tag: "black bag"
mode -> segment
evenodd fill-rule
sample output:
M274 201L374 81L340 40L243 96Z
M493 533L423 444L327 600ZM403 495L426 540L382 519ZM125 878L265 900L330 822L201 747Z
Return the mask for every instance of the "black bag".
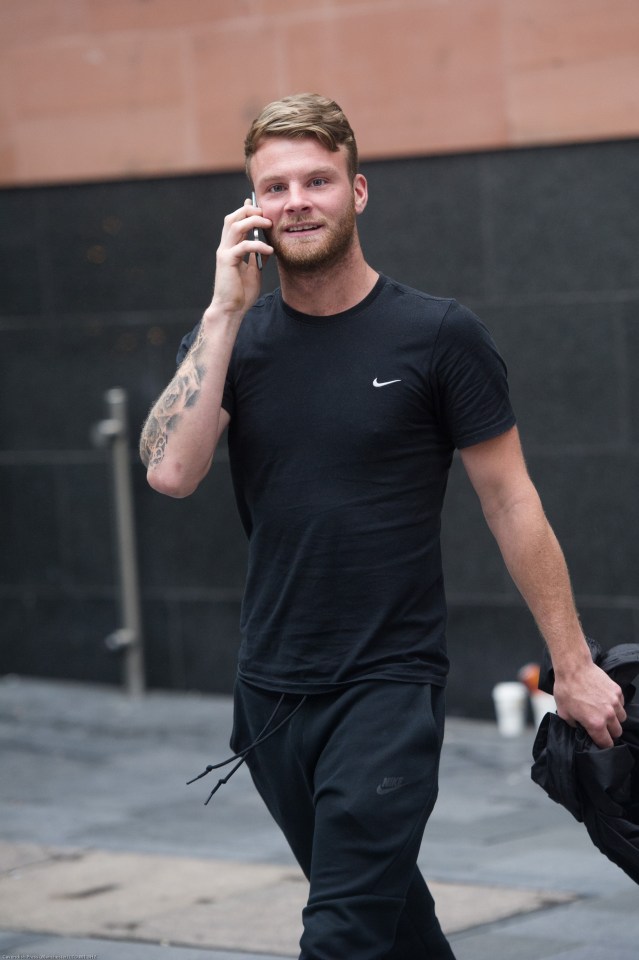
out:
M604 653L595 641L589 640L593 661L623 688L627 715L622 735L611 748L601 749L595 745L582 726L572 727L555 714L547 714L541 722L533 747L532 779L555 801L566 807L579 822L583 822L591 839L598 849L639 884L639 702L635 702L636 690L631 682L639 672L639 644L621 644ZM554 678L550 660L546 658L539 685L546 692L552 693Z

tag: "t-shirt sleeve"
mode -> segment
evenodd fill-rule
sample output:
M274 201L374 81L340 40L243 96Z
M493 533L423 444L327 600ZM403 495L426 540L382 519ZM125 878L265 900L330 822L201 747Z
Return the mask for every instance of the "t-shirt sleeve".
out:
M484 324L468 309L453 301L442 322L433 356L433 372L442 422L455 447L462 448L496 437L511 428L516 422L509 395L506 366L493 340Z
M191 332L185 335L182 339L179 346L176 357L176 363L178 367L183 362L199 331L200 323L198 323ZM229 376L227 373L222 401L222 407L233 417L234 401L232 387Z

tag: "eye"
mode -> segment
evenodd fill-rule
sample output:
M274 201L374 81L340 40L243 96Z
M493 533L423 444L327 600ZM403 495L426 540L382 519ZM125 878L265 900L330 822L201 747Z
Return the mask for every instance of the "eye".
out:
M278 193L283 192L284 188L282 184L274 184L269 187L267 192L272 193Z
M313 186L317 187L325 185L327 182L326 178L320 177L315 177L317 178L313 178L311 182L311 186Z

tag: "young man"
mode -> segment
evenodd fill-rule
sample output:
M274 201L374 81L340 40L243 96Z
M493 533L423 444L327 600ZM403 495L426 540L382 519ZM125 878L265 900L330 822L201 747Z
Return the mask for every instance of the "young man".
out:
M456 301L433 298L379 275L365 262L355 221L367 204L367 182L358 171L356 138L338 105L317 95L300 95L269 104L253 124L245 141L247 171L257 197L226 217L217 256L214 296L198 327L182 344L179 370L150 413L140 444L150 483L156 490L178 498L190 494L207 474L220 436L229 425L229 449L239 511L249 539L249 565L244 603L232 747L246 756L253 780L311 882L299 957L305 960L447 960L454 956L436 920L433 901L416 865L423 829L434 804L444 719L445 607L439 546L440 514L453 450L459 452L500 550L550 649L556 674L555 696L561 717L582 724L601 748L611 744L626 716L620 689L593 664L576 614L565 562L525 467L508 393L504 366L484 326ZM261 300L257 256L276 256L281 288Z

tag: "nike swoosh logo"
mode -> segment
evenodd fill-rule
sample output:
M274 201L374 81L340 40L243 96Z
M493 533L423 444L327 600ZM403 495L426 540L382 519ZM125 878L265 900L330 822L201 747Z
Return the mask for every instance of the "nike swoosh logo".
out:
M401 788L405 784L401 783L393 786L388 786L378 785L376 791L378 795L382 796L395 791Z
M377 388L386 386L390 384L396 383L402 381L400 379L396 379L382 382L379 382L376 377L373 382L373 386Z
M405 785L405 779L402 777L386 777L377 787L376 791L378 795L382 796L397 790Z

